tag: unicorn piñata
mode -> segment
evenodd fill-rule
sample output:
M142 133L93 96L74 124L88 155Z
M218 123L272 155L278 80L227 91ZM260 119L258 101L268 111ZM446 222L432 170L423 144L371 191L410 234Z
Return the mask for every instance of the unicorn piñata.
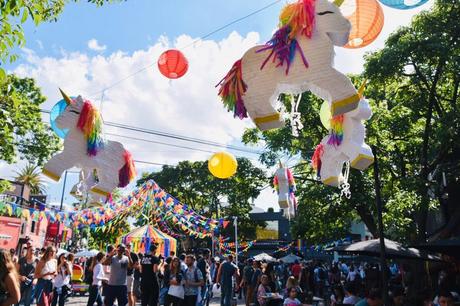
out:
M336 5L325 0L300 0L295 3L287 5L280 14L280 26L271 39L266 45L253 47L246 52L241 59L237 61L224 79L219 83L220 87L219 93L225 105L229 110L234 112L235 117L244 118L249 115L258 127L263 130L281 127L285 124L280 115L274 107L280 93L299 94L308 90L329 102L333 116L345 113L356 108L359 101L358 93L348 77L333 68L334 45L343 46L348 42L348 38L351 28L351 24L341 13Z
M295 217L295 213L297 205L297 201L295 195L296 187L294 178L292 173L290 169L284 168L280 161L278 170L276 170L273 182L275 188L278 194L278 202L280 207L283 211L284 216L289 219Z
M343 164L349 161L351 167L360 170L364 170L372 164L374 159L371 148L364 142L366 131L362 120L368 120L372 115L372 111L366 99L361 99L356 109L344 115L335 116L331 120L331 133L323 138L321 142L316 148L312 158L312 165L323 183L332 186L339 186L348 179L342 174Z
M64 171L73 167L77 167L82 169L80 174L81 184L77 184L73 189L81 192L82 188L90 193L94 199L102 200L110 194L115 187L125 187L134 178L136 174L133 160L130 153L125 149L121 143L113 141L105 141L102 137L102 120L98 111L89 100L85 100L80 96L73 99L69 98L62 90L61 92L67 105L56 119L57 126L61 129L68 129L68 133L64 140L64 150L51 158L45 165L43 169L43 173L54 180L58 181Z
M342 1L336 0L337 5L326 0L299 0L286 6L281 12L279 28L266 45L253 47L244 54L242 58L235 63L229 72L220 83L219 94L228 110L241 119L250 116L259 129L267 130L284 126L285 122L281 115L274 107L280 93L299 94L308 90L329 102L332 115L332 128L325 144L318 149L323 153L322 164L323 168L338 169L336 162L326 156L341 156L341 160L351 161L351 166L363 170L373 162L373 155L364 143L365 133L361 133L365 126L345 123L354 122L361 112L356 110L360 105L370 110L369 105L360 95L348 77L333 68L334 46L342 46L347 43L351 27L350 22L343 16L338 7ZM334 173L322 173L321 178L325 184L338 186L342 167ZM355 151L366 146L359 155L354 155ZM348 146L359 145L353 152ZM362 119L369 119L365 115Z

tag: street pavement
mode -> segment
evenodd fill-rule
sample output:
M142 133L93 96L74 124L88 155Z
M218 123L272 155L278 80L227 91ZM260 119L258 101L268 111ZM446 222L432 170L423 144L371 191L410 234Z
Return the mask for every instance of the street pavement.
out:
M67 306L85 306L87 305L88 295L84 295L86 296L76 296L70 297L68 301L64 304ZM220 299L218 298L212 298L210 304L208 305L213 306L219 306L220 304ZM240 306L244 305L244 301L242 300L238 300L238 306ZM136 305L140 305L139 301Z

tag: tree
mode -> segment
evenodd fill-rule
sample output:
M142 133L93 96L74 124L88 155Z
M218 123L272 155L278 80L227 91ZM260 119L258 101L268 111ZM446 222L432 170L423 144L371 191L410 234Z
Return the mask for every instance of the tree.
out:
M36 85L33 79L29 78L19 78L13 75L8 75L6 82L0 83L0 159L12 164L17 157L28 160L30 163L40 165L44 163L55 152L60 149L60 144L59 139L49 127L45 125L42 121L40 110L40 105L45 102L46 98L42 95L40 90Z
M245 158L238 158L238 170L236 174L230 178L225 180L216 178L211 175L207 167L207 162L200 161L196 162L185 161L179 162L177 166L163 166L161 171L143 175L143 177L136 183L139 185L150 179L155 180L164 190L195 210L210 217L234 216L238 216L239 220L239 228L241 235L247 238L255 236L255 225L249 219L249 214L252 202L260 193L263 187L267 182L264 172L260 169L253 166L251 162ZM219 204L224 201L230 205L223 207ZM140 221L144 225L146 221Z
M16 172L15 180L29 187L32 194L43 194L45 190L45 186L41 178L40 171L36 165L31 164L27 164L22 170Z
M458 173L460 156L460 146L457 141L460 130L459 102L460 26L457 21L460 17L460 2L452 0L437 0L432 10L423 12L414 18L410 26L400 28L388 38L383 49L366 56L365 73L361 77L353 76L352 80L357 87L365 77L370 81L364 94L370 101L375 114L367 123L367 143L376 147L380 170L383 201L386 205L384 210L385 232L390 238L402 241L424 241L427 230L427 217L431 210L442 206L448 221L443 235L448 235L460 221L460 211L454 203L458 202L460 182ZM379 236L376 230L375 195L373 188L372 168L362 172L351 170L350 177L352 199L339 198L336 189L318 184L309 163L313 148L326 133L320 123L318 114L320 101L308 93L304 93L300 106L304 128L299 138L291 137L290 127L262 133L254 129L247 130L243 136L244 143L253 143L263 140L266 144L266 150L260 161L273 166L279 153L300 157L301 161L295 168L295 176L298 182L299 212L293 227L293 235L304 237L316 242L343 234L348 222L359 216L374 236ZM290 109L290 96L281 96L286 109Z
M58 16L62 13L66 3L71 2L76 2L79 0L0 0L0 66L6 62L6 61L13 62L17 59L17 55L10 51L16 47L23 47L26 42L22 25L30 18L36 26L43 22L56 21ZM106 2L113 2L113 0L88 0L88 2L101 6ZM6 75L4 70L0 67L0 80L4 79Z
M418 241L425 241L427 232L427 221L430 208L434 205L442 205L447 207L459 200L450 196L446 199L444 189L449 187L457 189L460 183L458 174L460 155L460 147L458 140L460 130L459 101L459 90L460 78L458 72L460 65L460 26L457 21L460 17L460 3L455 0L437 0L432 10L422 12L414 18L410 26L401 28L389 36L383 49L366 57L365 75L374 86L371 96L380 103L384 116L373 124L371 133L376 135L375 141L379 146L387 172L387 188L395 187L411 195L418 205L412 205L410 216L415 222ZM460 209L452 217L446 216L453 223L460 223ZM444 186L442 172L446 178L447 186Z

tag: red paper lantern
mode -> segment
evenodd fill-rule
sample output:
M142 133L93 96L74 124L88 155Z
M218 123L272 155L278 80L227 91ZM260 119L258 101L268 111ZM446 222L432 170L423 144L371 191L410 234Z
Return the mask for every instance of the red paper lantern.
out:
M161 73L166 77L172 79L176 79L181 77L187 72L188 68L188 62L183 53L178 50L170 49L172 50L168 50L161 54L160 58L158 60L158 67Z

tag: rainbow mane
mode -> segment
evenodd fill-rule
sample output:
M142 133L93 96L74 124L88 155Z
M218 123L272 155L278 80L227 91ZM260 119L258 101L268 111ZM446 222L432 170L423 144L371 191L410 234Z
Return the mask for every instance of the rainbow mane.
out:
M77 127L81 130L85 137L87 142L87 153L89 156L93 156L97 155L98 151L103 147L104 143L102 136L102 121L98 110L94 107L90 101L85 100L78 120Z
M289 35L290 39L294 39L299 32L309 38L311 38L314 25L315 8L314 7L314 0L299 0L298 2L286 5L282 10L279 17L280 23L279 27L289 26L291 30Z
M287 66L285 73L288 74L291 63L293 60L297 50L300 54L304 64L308 69L308 63L296 38L298 34L311 38L314 26L315 16L314 0L299 0L297 3L289 4L283 8L279 17L280 21L279 28L272 37L266 44L266 46L256 51L261 52L268 50L271 50L270 54L262 64L260 69L263 69L267 62L273 57L272 61L277 62L276 67L283 66L285 62Z
M331 128L330 135L330 136L327 143L330 145L339 146L342 142L344 133L343 129L343 125L344 115L339 115L331 118L330 123Z

